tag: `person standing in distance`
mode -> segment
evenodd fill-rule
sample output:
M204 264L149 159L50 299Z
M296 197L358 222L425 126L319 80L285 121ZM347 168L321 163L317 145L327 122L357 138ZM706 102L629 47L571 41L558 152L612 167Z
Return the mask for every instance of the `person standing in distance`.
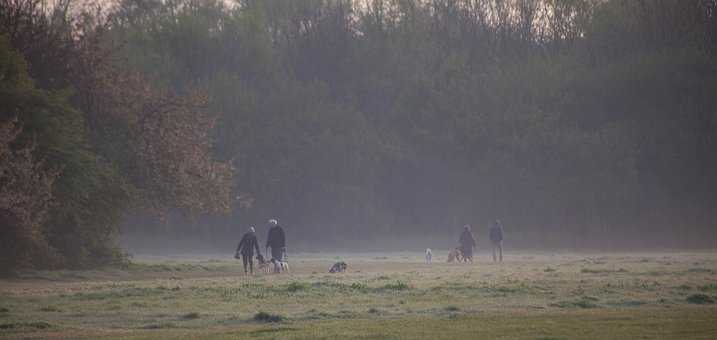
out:
M286 251L285 236L284 231L282 227L278 225L278 221L275 219L269 219L269 227L266 244L266 249L267 255L269 252L268 248L271 248L271 258L279 261L283 261L284 255Z
M256 250L258 256L262 256L259 249L258 242L255 232L254 226L250 227L248 232L245 233L239 243L235 254L235 258L239 258L240 254L243 261L243 266L245 275L249 273L253 275L253 260L254 250Z
M492 257L494 262L497 262L496 253L497 251L499 256L499 261L502 262L503 258L503 237L504 239L503 230L503 226L500 220L496 219L493 225L490 229L489 235L492 245Z
M471 230L471 225L466 224L463 231L460 236L459 241L464 262L473 262L473 251L476 246L476 241L474 236Z

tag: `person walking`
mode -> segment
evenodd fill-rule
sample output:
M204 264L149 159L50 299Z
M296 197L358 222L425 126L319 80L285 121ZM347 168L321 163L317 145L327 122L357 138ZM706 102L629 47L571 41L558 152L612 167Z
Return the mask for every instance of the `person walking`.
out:
M503 238L504 240L503 226L500 220L496 219L493 225L490 229L489 236L492 246L492 254L493 262L499 261L502 262L503 258ZM498 253L498 257L497 259L496 253Z
M279 225L277 219L269 219L269 227L266 244L266 252L269 253L269 248L271 248L271 258L278 261L283 261L286 250L285 235L283 228Z
M473 251L476 246L476 241L474 236L471 231L471 225L466 224L463 231L460 236L459 241L464 262L469 262L467 261L473 262Z
M245 274L253 274L253 261L254 251L255 249L259 257L261 255L255 231L255 229L252 225L249 229L249 231L244 234L237 247L235 256L238 260L240 254L243 262L243 266Z

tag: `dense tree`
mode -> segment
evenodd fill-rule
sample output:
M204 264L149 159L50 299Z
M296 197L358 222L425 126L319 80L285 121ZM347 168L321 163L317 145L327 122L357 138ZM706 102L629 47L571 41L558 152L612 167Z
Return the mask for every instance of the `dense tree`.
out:
M52 109L51 96L35 89L27 77L24 59L11 49L5 37L0 36L0 94L3 110L0 120L0 225L0 273L4 274L16 268L24 267L34 262L32 257L40 254L51 264L53 257L46 238L46 230L42 227L46 219L52 197L52 186L57 174L56 169L48 168L35 154L36 144L33 140L17 141L23 129L17 122L18 111Z
M48 251L44 253L28 246L15 249L3 271L18 265L44 267L59 265L74 267L91 266L121 261L123 256L115 244L119 221L130 211L150 211L156 214L175 209L190 214L228 210L231 175L229 165L215 162L211 154L211 132L214 120L206 110L206 96L201 90L187 89L180 93L150 84L134 71L124 67L113 45L103 36L107 30L100 11L90 12L82 8L73 9L70 2L60 2L48 10L40 0L3 2L0 8L0 32L8 37L9 44L3 44L3 52L10 56L7 70L19 70L6 79L3 95L3 122L18 122L3 130L14 131L21 128L21 133L7 132L8 159L29 164L43 160L36 170L48 171L47 175L37 174L36 182L48 183L35 195L38 217L30 222L16 221L17 226L7 230L8 242L25 237L20 231L32 229L35 240L45 242ZM13 188L3 191L3 200L13 200ZM11 171L8 176L22 176Z

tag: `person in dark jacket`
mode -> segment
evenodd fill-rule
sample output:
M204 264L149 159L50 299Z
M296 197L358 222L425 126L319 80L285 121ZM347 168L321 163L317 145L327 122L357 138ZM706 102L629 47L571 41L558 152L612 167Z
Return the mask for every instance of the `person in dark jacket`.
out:
M473 262L473 251L476 246L476 241L471 231L470 225L466 224L463 231L460 236L459 241L460 242L462 255L465 262Z
M286 249L285 239L285 235L284 231L282 227L278 225L278 221L276 219L272 219L268 221L270 226L268 232L266 244L266 250L267 254L270 251L268 250L271 246L271 258L280 261L284 261L284 257Z
M254 227L250 227L248 232L244 234L238 245L235 256L235 258L239 258L240 254L243 262L244 270L245 274L249 273L253 274L253 262L254 250L256 250L258 257L262 256L258 245L258 241L256 235Z
M493 225L490 229L489 235L492 245L492 257L494 262L498 261L497 260L496 253L497 251L499 255L499 261L502 262L503 258L503 237L504 239L503 231L503 227L501 221L496 219Z

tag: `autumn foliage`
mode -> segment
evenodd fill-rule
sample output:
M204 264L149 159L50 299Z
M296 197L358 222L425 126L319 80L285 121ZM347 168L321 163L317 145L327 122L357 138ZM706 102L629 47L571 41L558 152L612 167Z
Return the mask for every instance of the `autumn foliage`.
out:
M98 7L72 7L72 1L60 1L48 9L41 0L2 1L0 9L0 100L3 109L0 113L0 217L2 221L0 270L6 273L23 268L83 267L122 262L125 256L115 243L119 223L126 214L133 211L148 211L159 218L168 211L180 211L190 215L205 212L227 212L231 189L230 165L213 160L211 136L215 120L208 110L206 93L200 89L189 89L180 92L146 81L140 74L125 66L116 53L117 46L107 43L103 36L107 31Z
M43 229L52 200L52 186L57 175L56 171L48 171L42 162L33 155L34 148L31 144L17 148L11 145L22 131L15 121L0 121L0 225L4 226L0 230L0 272L6 272L11 269L28 266L34 263L50 264L53 258L52 251L47 242Z

